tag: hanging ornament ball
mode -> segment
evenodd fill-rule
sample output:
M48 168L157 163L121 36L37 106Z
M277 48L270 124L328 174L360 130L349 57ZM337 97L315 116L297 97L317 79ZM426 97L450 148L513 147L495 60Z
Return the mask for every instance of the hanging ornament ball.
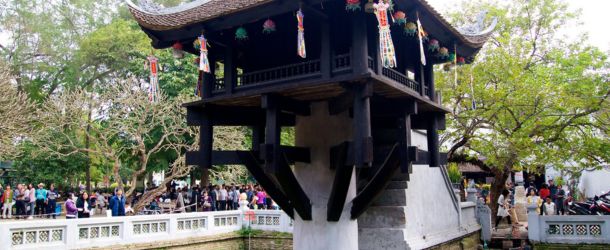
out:
M451 63L447 63L443 65L443 70L446 71L450 71L452 66L452 65Z
M195 39L194 43L193 41L193 46L196 50L200 50L201 48L201 44L199 40L200 39Z
M241 27L237 29L235 33L235 38L238 40L244 40L248 39L248 35L246 29L242 27Z
M450 57L449 56L449 52L447 48L445 47L441 47L439 50L439 57L444 58Z
M267 19L263 24L263 33L265 34L269 34L276 31L276 25L271 19Z
M465 58L463 57L458 57L457 60L457 64L459 65L463 65L467 62L465 62Z
M428 50L432 52L434 52L438 51L440 44L439 46L439 41L435 39L430 39L432 40L429 40L428 46Z
M396 11L393 16L395 20L395 24L400 25L402 25L406 23L406 14L402 11Z
M356 11L361 9L360 4L360 0L346 0L346 10L349 11Z
M416 24L412 22L407 22L404 29L405 34L409 36L415 36L415 35L417 32L417 26Z
M454 53L450 53L449 56L448 60L452 63L454 63L456 60L456 54Z
M366 13L374 13L375 9L374 7L374 3L373 0L370 0L365 4L364 9Z
M184 53L182 44L180 42L176 42L176 43L172 45L172 53L174 57L174 58L179 59L184 57Z

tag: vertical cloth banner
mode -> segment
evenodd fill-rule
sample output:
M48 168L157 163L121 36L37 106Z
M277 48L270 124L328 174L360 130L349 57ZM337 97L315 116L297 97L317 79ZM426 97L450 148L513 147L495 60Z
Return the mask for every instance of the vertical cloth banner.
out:
M200 55L199 70L208 73L210 73L210 64L208 58L207 42L206 38L202 35L198 37L198 38L200 45Z
M425 53L423 43L424 37L426 37L426 35L425 31L424 31L419 18L419 15L417 15L417 24L419 43L420 53L421 61L422 65L426 65L427 62L426 61Z
M150 74L149 95L149 101L151 102L155 102L159 99L158 92L158 60L155 56L151 55L147 57L149 64Z
M298 55L303 58L306 58L306 51L304 33L304 26L303 21L304 23L304 17L303 13L301 9L298 9L296 17L297 17L298 25L298 35L297 40L298 38L297 51Z
M378 22L379 34L379 51L382 62L383 67L390 68L396 67L396 60L395 51L392 39L391 34L390 28L388 20L387 10L390 6L389 4L383 1L381 1L373 5Z

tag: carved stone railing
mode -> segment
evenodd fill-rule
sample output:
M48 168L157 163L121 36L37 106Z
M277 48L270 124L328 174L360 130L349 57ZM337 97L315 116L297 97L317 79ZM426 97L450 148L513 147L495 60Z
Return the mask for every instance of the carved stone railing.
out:
M528 237L530 241L537 243L560 244L610 244L610 216L582 215L577 215L563 216L559 215L551 216L540 216L536 211L537 207L528 207Z
M410 79L405 75L395 70L388 68L383 68L382 71L383 76L384 76L407 87L419 93L420 85L419 83Z
M257 229L284 232L292 232L292 220L284 212L277 210L250 210L256 218L255 223L246 221L243 212L239 210L229 211L152 215L120 217L110 217L68 220L64 219L37 221L22 221L0 222L0 249L69 249L103 247L120 244L126 244L147 243L156 241L175 240L185 239L189 237L205 236L236 231L249 223L253 229Z

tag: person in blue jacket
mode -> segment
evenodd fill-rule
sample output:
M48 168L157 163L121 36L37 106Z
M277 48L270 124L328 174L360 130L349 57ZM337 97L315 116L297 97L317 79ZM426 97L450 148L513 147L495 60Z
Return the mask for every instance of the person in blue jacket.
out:
M113 217L118 216L125 216L125 198L123 195L123 191L122 189L118 189L113 197L112 196L109 203L109 207L112 211L112 215Z

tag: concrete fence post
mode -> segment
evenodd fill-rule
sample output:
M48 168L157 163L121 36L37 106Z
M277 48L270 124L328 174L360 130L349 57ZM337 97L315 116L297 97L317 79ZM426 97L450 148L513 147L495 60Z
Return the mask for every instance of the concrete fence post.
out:
M536 209L539 208L535 205L531 205L527 207L528 213L528 237L530 241L535 241L539 242L541 239L541 228L539 216L540 218L540 216Z

